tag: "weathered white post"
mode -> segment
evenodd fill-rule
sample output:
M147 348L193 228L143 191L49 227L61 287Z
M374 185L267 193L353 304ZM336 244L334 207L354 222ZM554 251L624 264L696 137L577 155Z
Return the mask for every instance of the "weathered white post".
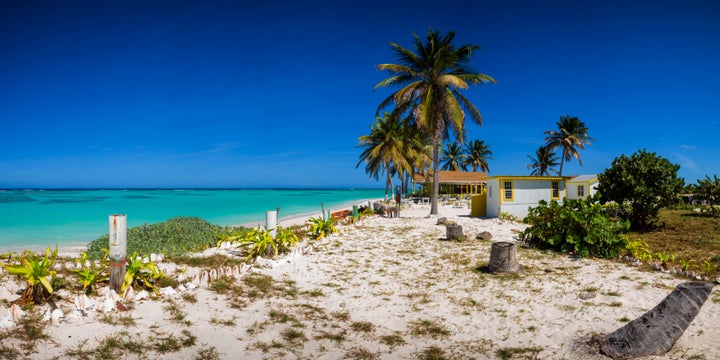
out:
M266 227L265 225L266 230L269 230L274 239L277 233L277 211L274 211L270 210L266 212Z
M125 277L126 267L126 248L127 226L127 218L125 214L114 214L109 216L109 247L110 275L110 288L119 294Z

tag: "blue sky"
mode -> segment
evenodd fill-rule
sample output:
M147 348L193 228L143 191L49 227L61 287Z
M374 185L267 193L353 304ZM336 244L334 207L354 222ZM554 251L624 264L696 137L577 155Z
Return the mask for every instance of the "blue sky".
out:
M458 44L471 43L482 46L474 55L474 68L499 80L497 84L473 88L464 93L483 113L484 125L467 124L468 138L484 140L495 154L490 163L490 175L526 175L530 156L544 141L543 131L552 129L561 115L575 115L585 122L596 142L581 152L584 167L573 161L565 165L564 175L603 172L617 156L646 148L682 166L679 174L689 182L720 172L720 40L720 1L597 1L365 1L361 2L277 1L251 2L225 1L35 1L5 0L0 5L0 187L254 187L261 186L322 187L326 186L383 187L355 166L358 159L357 137L369 132L377 106L392 90L373 91L374 85L385 77L374 65L394 61L388 42L411 46L413 31L424 37L430 27L443 31L456 30Z

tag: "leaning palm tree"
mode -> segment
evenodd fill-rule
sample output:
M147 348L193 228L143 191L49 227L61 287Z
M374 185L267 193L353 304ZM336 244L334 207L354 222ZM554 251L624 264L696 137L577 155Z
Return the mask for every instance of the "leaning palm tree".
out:
M468 89L470 85L475 85L496 81L491 77L475 71L469 67L472 53L478 46L470 44L459 46L453 44L455 31L443 36L437 31L430 29L424 41L414 33L414 51L394 43L390 43L398 58L398 64L379 64L378 69L389 72L390 76L376 84L375 89L392 86L401 87L378 105L378 113L394 103L394 114L411 113L417 126L426 130L431 134L433 169L433 188L431 200L431 215L438 215L437 201L439 189L439 159L441 142L452 132L462 142L466 116L478 124L482 124L481 114L471 102L461 94L460 90Z
M532 156L528 155L528 158L530 158L531 162L527 167L532 170L530 175L537 176L547 176L551 173L557 173L557 171L553 168L558 165L558 158L553 151L546 146L540 146L536 151L534 159Z
M359 161L356 165L356 169L364 161L366 164L365 169L368 174L375 179L379 179L379 174L383 172L386 176L385 185L386 192L385 197L387 199L390 191L393 187L392 178L398 171L398 169L406 169L410 167L404 155L403 130L403 125L388 113L384 113L382 117L377 117L375 123L371 126L371 130L370 134L361 136L358 138L359 143L358 147L364 148Z
M489 167L488 160L492 160L492 152L489 147L481 140L473 140L466 144L465 151L467 154L464 164L466 168L470 166L474 172L480 170L480 171L489 172Z
M546 136L546 145L551 150L561 147L561 156L559 176L562 176L563 164L571 160L574 156L582 167L582 161L579 154L578 149L584 149L585 145L589 145L594 140L588 134L588 130L584 123L576 117L566 116L561 116L557 123L558 131L553 131L549 130L544 132Z
M440 161L442 170L448 170L455 171L466 170L466 166L464 165L466 160L466 156L463 152L462 148L459 144L452 142L446 144L446 147L442 151Z

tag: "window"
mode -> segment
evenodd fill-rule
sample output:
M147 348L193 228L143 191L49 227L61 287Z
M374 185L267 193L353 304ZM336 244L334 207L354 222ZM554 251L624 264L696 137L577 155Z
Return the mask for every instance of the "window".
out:
M552 181L551 184L551 198L554 199L559 199L560 197L560 182L558 181Z
M488 186L488 197L490 197L491 199L492 195L492 186Z
M504 184L504 199L507 200L513 200L513 193L512 182L510 181L505 181Z
M578 185L577 188L577 196L580 197L584 197L584 185Z

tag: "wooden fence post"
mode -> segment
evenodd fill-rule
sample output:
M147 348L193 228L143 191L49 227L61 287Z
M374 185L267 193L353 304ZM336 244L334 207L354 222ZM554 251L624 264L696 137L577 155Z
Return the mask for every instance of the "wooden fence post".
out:
M270 231L272 237L275 238L275 237L277 233L277 211L276 211L268 210L270 211L266 211L266 225L265 227L267 231Z
M126 250L127 224L127 216L124 214L114 214L109 216L109 239L110 283L110 288L120 295L121 288L125 277L127 257Z

